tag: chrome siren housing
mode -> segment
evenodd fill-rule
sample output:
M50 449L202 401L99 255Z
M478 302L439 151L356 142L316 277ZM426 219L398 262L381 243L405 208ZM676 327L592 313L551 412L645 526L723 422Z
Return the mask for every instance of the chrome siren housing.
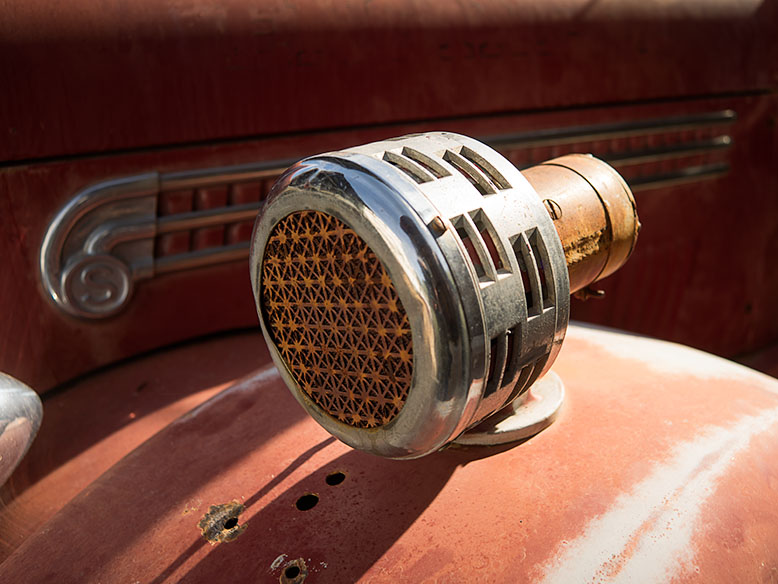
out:
M275 185L255 224L251 252L251 279L261 324L275 363L298 401L327 430L352 447L395 458L413 458L434 452L520 395L551 366L559 350L568 324L570 291L564 251L549 214L535 190L508 160L478 141L456 134L442 132L413 135L308 158L289 168ZM356 351L377 338L376 323L357 330L350 324L341 326L331 287L333 269L345 269L355 252L338 248L306 264L305 253L292 258L289 246L278 252L268 252L271 237L279 238L278 224L288 217L312 211L341 222L356 235L348 241L362 240L387 272L407 317L412 345L412 375L399 411L384 423L358 424L342 413L342 407L351 405L350 411L364 411L363 404L349 404L347 400L388 400L360 387L358 381L389 352ZM305 265L290 276L274 276L271 284L296 286L329 307L342 346L320 345L321 319L297 323L293 335L279 318L270 321L263 296L270 281L268 262ZM303 370L329 371L336 381L321 389L301 382ZM351 279L370 289L379 281L369 274ZM320 261L329 261L327 277L316 271ZM297 294L285 304L311 305ZM321 391L337 393L322 400ZM338 403L334 409L320 404ZM289 282L292 277L306 282Z

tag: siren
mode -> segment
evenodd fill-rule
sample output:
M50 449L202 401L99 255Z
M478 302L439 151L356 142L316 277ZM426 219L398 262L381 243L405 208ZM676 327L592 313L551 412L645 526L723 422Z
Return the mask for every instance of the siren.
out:
M571 293L593 295L592 284L619 269L633 252L639 228L634 197L617 171L590 155L565 155L520 172L511 162L485 144L462 135L440 132L412 135L307 158L290 167L275 184L255 224L250 257L251 279L260 323L275 365L297 400L320 425L349 446L390 458L416 458L436 451L454 441L469 444L493 444L528 437L552 422L564 395L561 380L548 371L560 349L568 323ZM540 401L534 391L547 392Z

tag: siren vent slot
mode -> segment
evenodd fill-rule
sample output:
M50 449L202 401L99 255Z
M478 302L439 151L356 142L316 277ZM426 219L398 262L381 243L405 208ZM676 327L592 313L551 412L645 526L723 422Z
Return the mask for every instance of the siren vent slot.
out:
M521 234L516 236L512 243L513 250L518 263L524 291L528 316L536 316L542 312L542 307L540 278L532 250L525 234Z
M497 336L491 340L490 345L489 369L487 375L487 387L484 394L489 394L493 393L495 389L494 376L496 365L498 350L498 346L499 340Z
M510 399L509 400L513 399L525 391L534 379L532 379L538 364L536 360L522 368L519 377L519 379Z
M486 385L483 396L487 397L495 393L499 389L505 368L507 348L507 339L508 335L505 331L492 338L490 345L489 368L486 381Z
M546 248L540 235L537 229L533 229L530 233L528 239L536 264L538 272L541 290L541 296L544 309L554 305L554 300L552 296L553 287L549 287L549 278L550 274L546 274L546 266L550 265Z
M457 233L462 241L473 266L480 281L489 282L496 280L499 269L503 274L508 271L505 266L509 265L493 227L481 209L451 219Z
M497 193L495 189L483 173L475 166L465 158L459 154L447 149L442 158L450 163L456 169L478 190L481 195L489 195Z
M503 407L513 401L519 396L526 391L534 380L533 374L537 368L538 362L533 361L516 371L511 376L506 369L503 381L503 387L507 386L509 383L513 382L514 386L503 404ZM510 369L511 365L509 362L508 366Z
M496 271L509 271L509 262L505 260L505 253L498 237L496 237L496 233L493 226L483 211L484 210L478 210L470 213L471 218L484 243Z
M394 152L386 151L383 156L383 160L399 169L417 183L420 184L432 181L434 178L425 168L412 160Z
M452 221L455 227L457 233L464 245L473 266L478 277L482 278L486 276L481 256L476 248L477 243L474 242L469 232L468 223L463 216L459 216Z
M424 168L436 178L441 178L450 176L450 172L431 157L419 151L409 147L404 147L402 151L402 155L415 162L419 165Z
M521 354L520 347L521 341L520 332L520 326L517 325L507 331L506 340L506 366L502 382L503 387L516 380L516 375L519 368L519 358Z
M510 184L498 170L487 160L479 154L466 146L463 146L460 151L459 154L474 165L489 181L497 190L506 190L512 188Z

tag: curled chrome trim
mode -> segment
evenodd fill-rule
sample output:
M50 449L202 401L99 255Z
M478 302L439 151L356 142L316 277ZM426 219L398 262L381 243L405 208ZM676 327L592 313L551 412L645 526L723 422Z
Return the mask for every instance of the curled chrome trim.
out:
M156 238L161 235L177 233L253 220L261 205L259 201L159 216L159 197L169 192L233 186L277 177L290 161L260 163L162 174L154 172L105 181L90 186L75 195L53 220L45 235L39 257L39 267L42 285L48 297L63 311L74 316L93 319L110 317L120 312L129 303L136 282L166 273L244 259L248 256L248 241L186 251L160 257L155 252Z

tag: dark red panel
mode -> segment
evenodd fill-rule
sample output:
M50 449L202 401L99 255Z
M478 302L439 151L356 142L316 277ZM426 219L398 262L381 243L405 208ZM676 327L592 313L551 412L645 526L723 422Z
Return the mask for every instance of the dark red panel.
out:
M163 276L138 283L135 297L123 313L105 321L83 321L65 315L46 299L38 281L37 259L45 227L57 211L80 189L108 178L155 170L163 172L264 160L283 160L417 131L446 129L476 136L493 136L517 131L654 118L733 109L740 117L731 127L730 173L722 178L637 193L639 213L644 226L635 254L624 270L605 281L606 300L573 304L573 317L674 340L730 356L759 348L778 339L778 271L772 269L778 249L778 200L770 194L778 191L776 126L776 98L763 96L615 108L603 108L464 120L441 127L433 123L253 141L242 143L12 167L0 170L0 202L9 228L0 233L3 257L7 257L10 277L0 280L0 305L4 307L3 333L0 337L0 369L16 376L41 391L101 365L162 346L215 331L257 326L246 261Z
M102 371L67 385L44 399L45 421L23 462L0 490L0 562L31 533L98 477L149 438L241 377L270 360L260 334L254 333L222 336L164 351Z
M775 125L778 114L778 99L748 100L738 109L740 117L732 132L731 173L720 179L638 192L636 197L642 228L634 255L620 272L602 282L606 295L604 300L572 301L571 317L676 341L729 357L759 348L778 339L778 262L778 171L778 133Z
M382 2L301 0L261 2L237 0L226 3L197 0L147 0L106 4L93 0L70 2L16 0L3 8L0 29L0 159L23 159L360 125L436 119L532 109L748 91L775 88L778 69L778 17L775 0L722 3L714 0L600 3L587 0L480 0L476 2Z

